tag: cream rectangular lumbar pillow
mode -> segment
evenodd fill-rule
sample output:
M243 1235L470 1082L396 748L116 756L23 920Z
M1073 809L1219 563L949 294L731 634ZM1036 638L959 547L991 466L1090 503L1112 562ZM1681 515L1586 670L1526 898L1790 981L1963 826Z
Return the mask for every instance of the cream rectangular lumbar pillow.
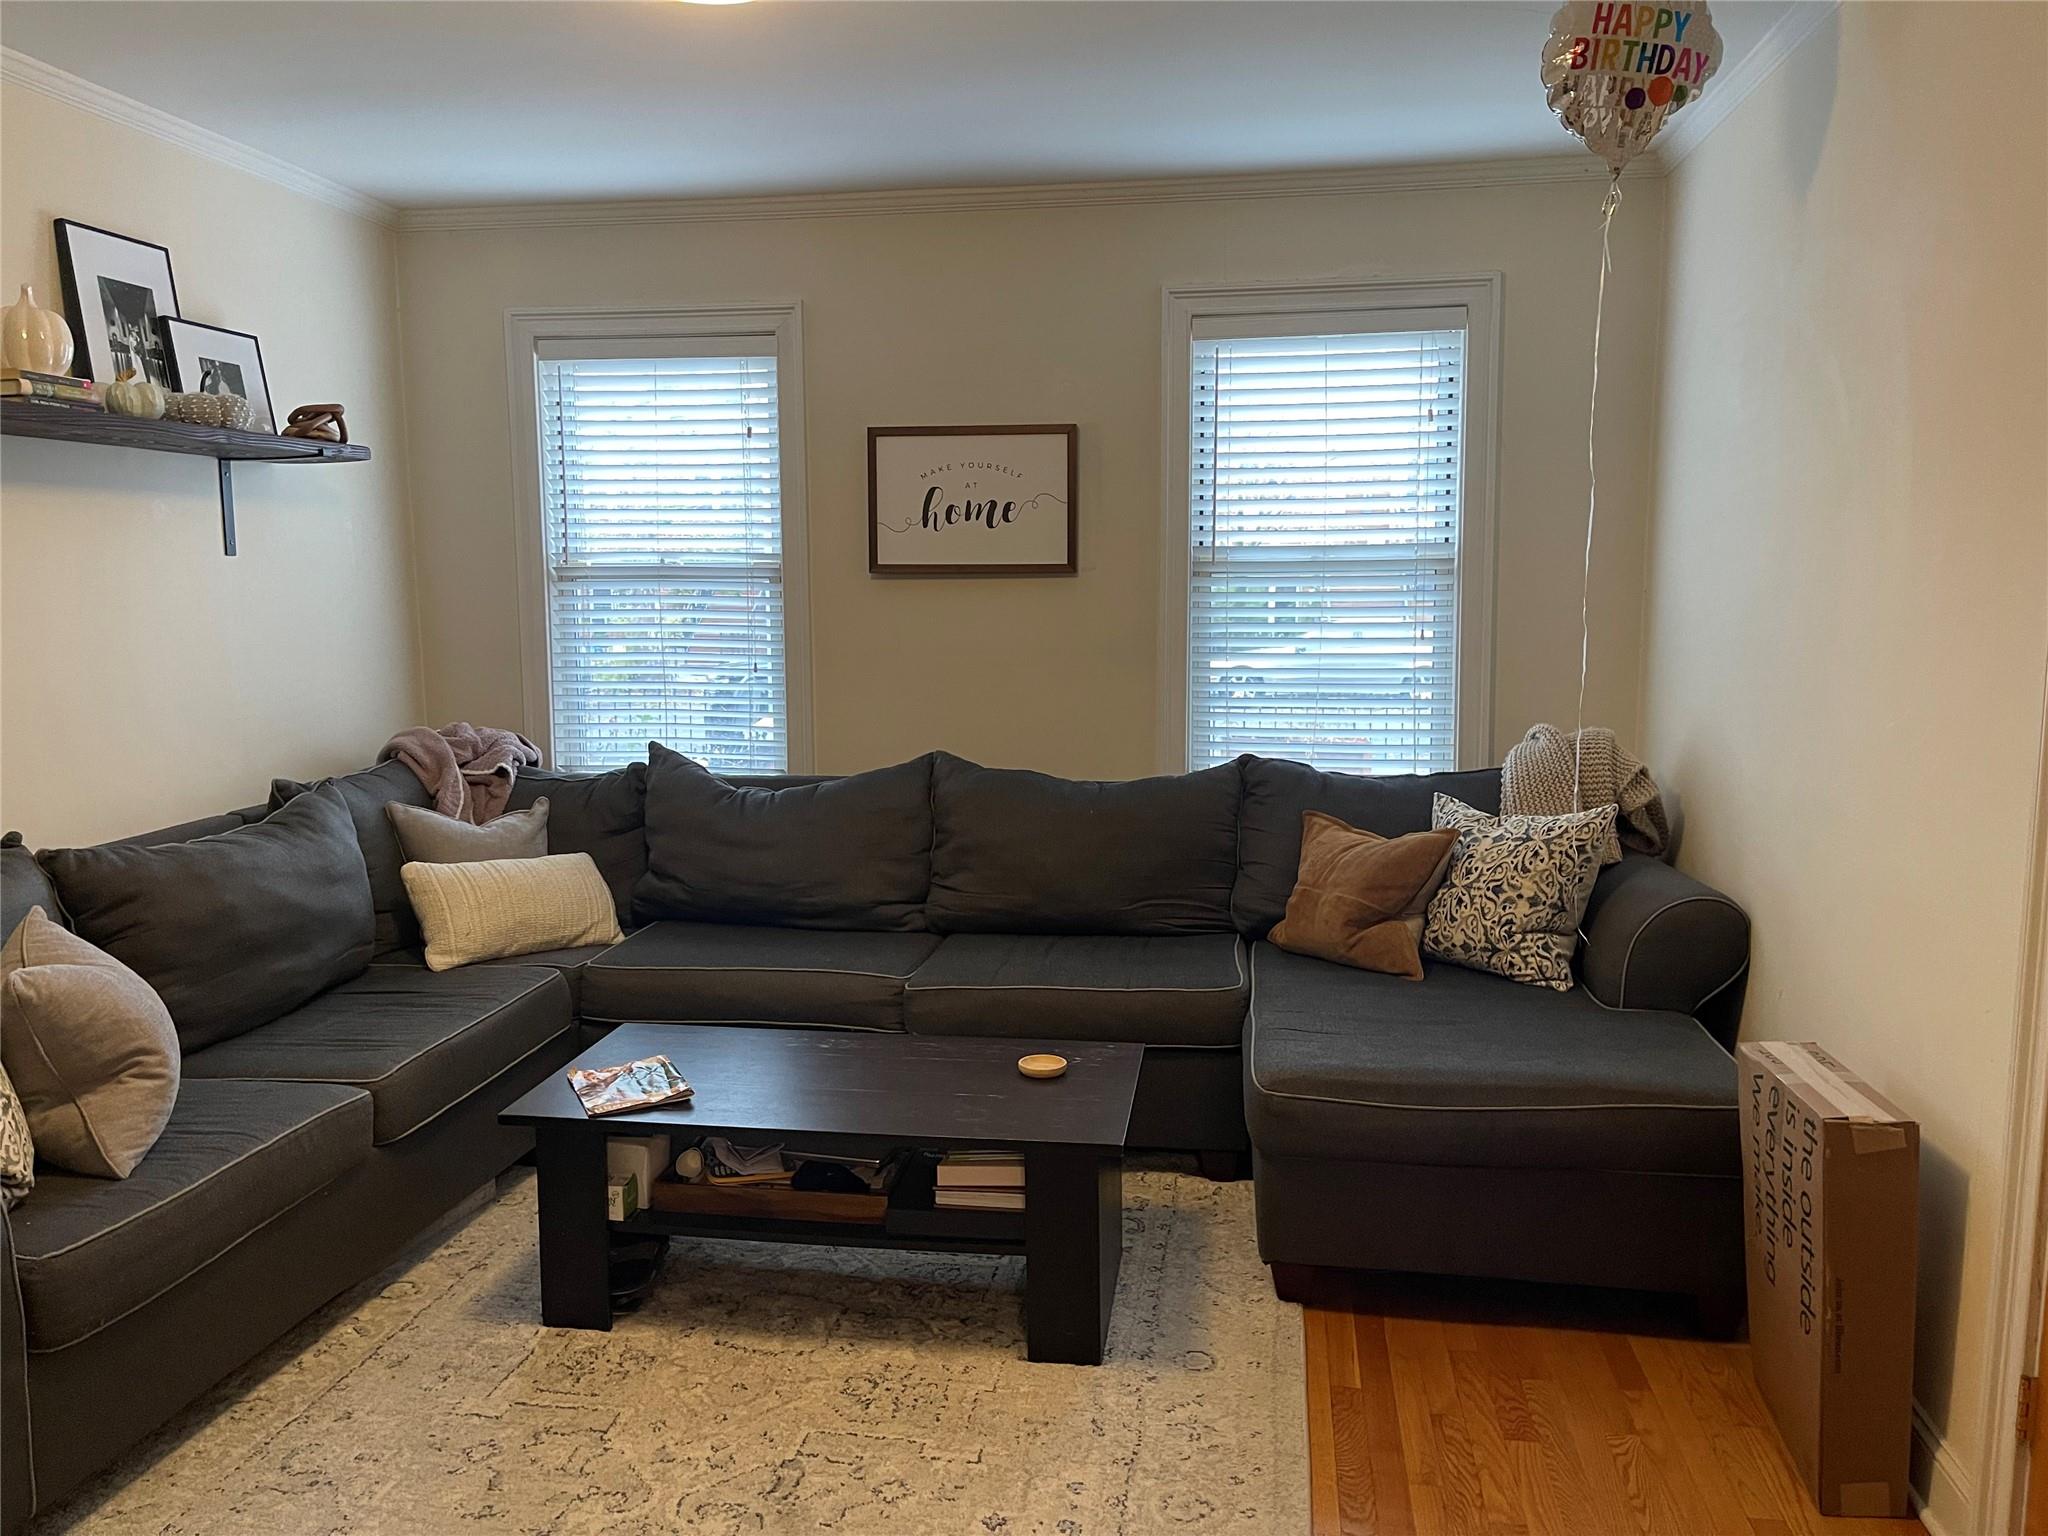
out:
M129 966L51 920L40 906L31 909L0 949L0 1058L18 1093L37 1156L58 1167L96 1177L126 1178L155 1143L172 1113L180 1081L180 1048L169 1010L153 988Z
M463 863L406 863L400 872L426 939L425 963L435 972L480 961L553 949L613 943L621 938L613 896L588 852Z

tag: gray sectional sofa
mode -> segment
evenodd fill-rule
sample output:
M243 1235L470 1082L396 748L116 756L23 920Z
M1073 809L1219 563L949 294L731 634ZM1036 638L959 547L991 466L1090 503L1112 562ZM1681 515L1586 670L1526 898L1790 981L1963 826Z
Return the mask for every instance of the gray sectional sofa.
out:
M1497 810L1498 771L1366 780L1253 757L1199 774L1092 784L980 767L943 753L848 778L721 779L656 746L647 762L602 775L522 774L512 807L549 797L551 850L590 852L612 889L628 937L611 948L543 953L439 974L425 970L384 805L428 798L396 762L326 781L347 808L368 879L368 966L258 1026L188 1048L171 1125L133 1177L116 1183L41 1170L36 1191L0 1223L0 1517L11 1533L327 1300L366 1276L528 1148L496 1111L620 1021L651 1021L1136 1041L1146 1048L1131 1145L1195 1152L1216 1175L1254 1166L1261 1251L1285 1292L1320 1264L1684 1290L1723 1325L1741 1301L1734 1039L1747 958L1747 924L1733 903L1664 864L1634 855L1603 873L1585 924L1579 991L1556 994L1434 962L1418 984L1285 954L1263 941L1294 883L1302 811L1316 809L1389 835L1428 826L1434 790ZM13 835L0 851L6 932L35 904L61 917L66 860L34 858ZM129 848L173 850L259 823L310 787L280 779L268 804L129 840ZM209 962L233 975L237 938L222 930ZM130 934L85 932L120 956Z

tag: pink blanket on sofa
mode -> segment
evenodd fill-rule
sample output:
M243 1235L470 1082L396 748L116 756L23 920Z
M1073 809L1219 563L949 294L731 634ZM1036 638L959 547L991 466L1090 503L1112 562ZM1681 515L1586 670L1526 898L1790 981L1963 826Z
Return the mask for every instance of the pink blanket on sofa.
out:
M440 728L410 727L394 735L379 754L379 761L397 758L412 770L434 797L434 809L443 814L478 825L489 821L504 811L519 767L540 765L541 753L527 738L515 731L456 722Z

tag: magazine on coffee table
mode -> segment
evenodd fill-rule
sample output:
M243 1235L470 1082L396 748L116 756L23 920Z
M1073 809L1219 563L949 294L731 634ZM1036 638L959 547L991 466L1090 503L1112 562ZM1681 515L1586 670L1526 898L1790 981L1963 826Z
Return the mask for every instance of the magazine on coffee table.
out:
M571 1068L566 1075L584 1110L593 1117L625 1113L689 1099L694 1091L664 1054L603 1068Z

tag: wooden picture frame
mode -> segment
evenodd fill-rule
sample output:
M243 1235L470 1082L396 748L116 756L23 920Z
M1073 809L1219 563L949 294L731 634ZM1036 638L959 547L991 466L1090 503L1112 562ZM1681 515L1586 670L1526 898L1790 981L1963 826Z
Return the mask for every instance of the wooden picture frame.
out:
M868 428L869 572L876 575L929 576L1073 575L1077 573L1078 426L1063 424L872 427Z

